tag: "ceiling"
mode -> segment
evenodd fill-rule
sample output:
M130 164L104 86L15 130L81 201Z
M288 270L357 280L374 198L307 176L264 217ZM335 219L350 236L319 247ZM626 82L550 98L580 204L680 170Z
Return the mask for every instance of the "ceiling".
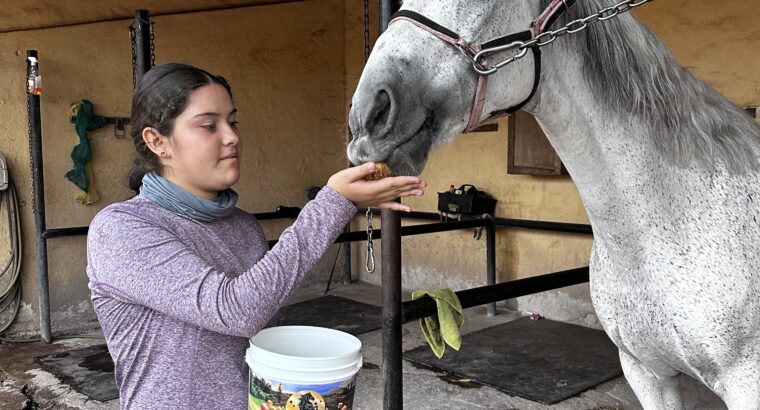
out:
M45 28L123 19L133 19L135 9L147 9L152 16L198 11L291 2L309 0L0 0L0 33L5 32Z

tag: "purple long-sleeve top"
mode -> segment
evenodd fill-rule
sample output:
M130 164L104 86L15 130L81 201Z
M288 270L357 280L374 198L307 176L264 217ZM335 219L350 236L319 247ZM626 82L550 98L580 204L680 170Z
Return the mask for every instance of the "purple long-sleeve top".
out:
M269 250L262 228L252 215L237 209L230 216L207 224L167 210L141 196L105 207L92 221L88 237L88 260L87 271L94 309L105 335L108 348L115 363L115 375L120 394L121 409L239 409L247 407L247 368L243 359L249 338L268 323L281 305L328 248L357 210L352 203L331 188L323 188L315 199L306 205L293 225L284 231L275 247Z

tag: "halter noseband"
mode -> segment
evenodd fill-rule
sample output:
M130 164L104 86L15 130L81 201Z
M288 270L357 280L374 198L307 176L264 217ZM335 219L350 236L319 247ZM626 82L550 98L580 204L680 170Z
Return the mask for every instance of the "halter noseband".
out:
M406 21L426 31L460 50L472 64L473 68L478 74L478 81L470 117L464 132L470 132L484 122L492 118L505 114L511 114L521 109L532 99L536 92L540 81L541 61L541 53L538 47L531 47L534 57L534 81L532 89L528 97L518 104L512 107L490 113L485 119L481 120L481 113L485 100L487 81L488 76L496 72L499 68L516 60L518 57L513 57L492 66L484 59L486 55L505 50L515 48L519 45L536 37L559 18L575 0L553 0L550 4L531 24L531 29L514 33L493 39L483 43L469 43L458 34L418 13L408 10L401 10L393 15L389 24L399 21ZM520 48L518 54L520 58L527 52L527 48Z

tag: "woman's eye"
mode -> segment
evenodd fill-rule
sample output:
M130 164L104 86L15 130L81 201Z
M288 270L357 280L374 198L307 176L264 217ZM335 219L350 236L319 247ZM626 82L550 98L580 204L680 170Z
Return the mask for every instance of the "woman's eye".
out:
M238 128L237 127L239 123L239 121L233 121L229 122L230 127L234 128Z
M216 125L214 124L206 124L202 125L202 127L210 131L212 131L216 130Z

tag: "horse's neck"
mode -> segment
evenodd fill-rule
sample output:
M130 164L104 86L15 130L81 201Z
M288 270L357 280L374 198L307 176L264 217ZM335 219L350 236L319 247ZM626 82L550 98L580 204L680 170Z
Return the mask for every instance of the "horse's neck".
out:
M683 70L656 38L627 14L628 20L621 20L619 31L609 30L597 34L591 45L586 41L570 41L572 33L544 48L543 69L538 93L526 107L537 119L574 180L597 233L617 234L629 241L641 241L655 229L664 239L674 232L688 236L700 236L695 229L696 222L683 219L683 208L696 215L728 216L754 222L743 204L725 211L711 206L728 198L745 197L749 201L760 193L757 170L760 165L760 128L727 99ZM508 102L492 97L527 94L506 81L493 81L485 106ZM529 78L521 84L530 84L532 67L527 57L512 65L500 78ZM620 67L613 67L606 64L627 64ZM595 57L601 61L584 61Z
M574 180L597 233L613 231L630 236L638 228L634 225L622 226L620 221L640 221L642 215L661 214L664 209L671 206L663 179L671 178L664 171L674 167L661 158L653 143L645 134L645 125L623 120L609 112L604 103L594 96L583 77L581 57L560 47L554 47L552 58L547 60L544 66L538 103L529 105L528 109L533 113ZM620 232L627 228L632 232Z

